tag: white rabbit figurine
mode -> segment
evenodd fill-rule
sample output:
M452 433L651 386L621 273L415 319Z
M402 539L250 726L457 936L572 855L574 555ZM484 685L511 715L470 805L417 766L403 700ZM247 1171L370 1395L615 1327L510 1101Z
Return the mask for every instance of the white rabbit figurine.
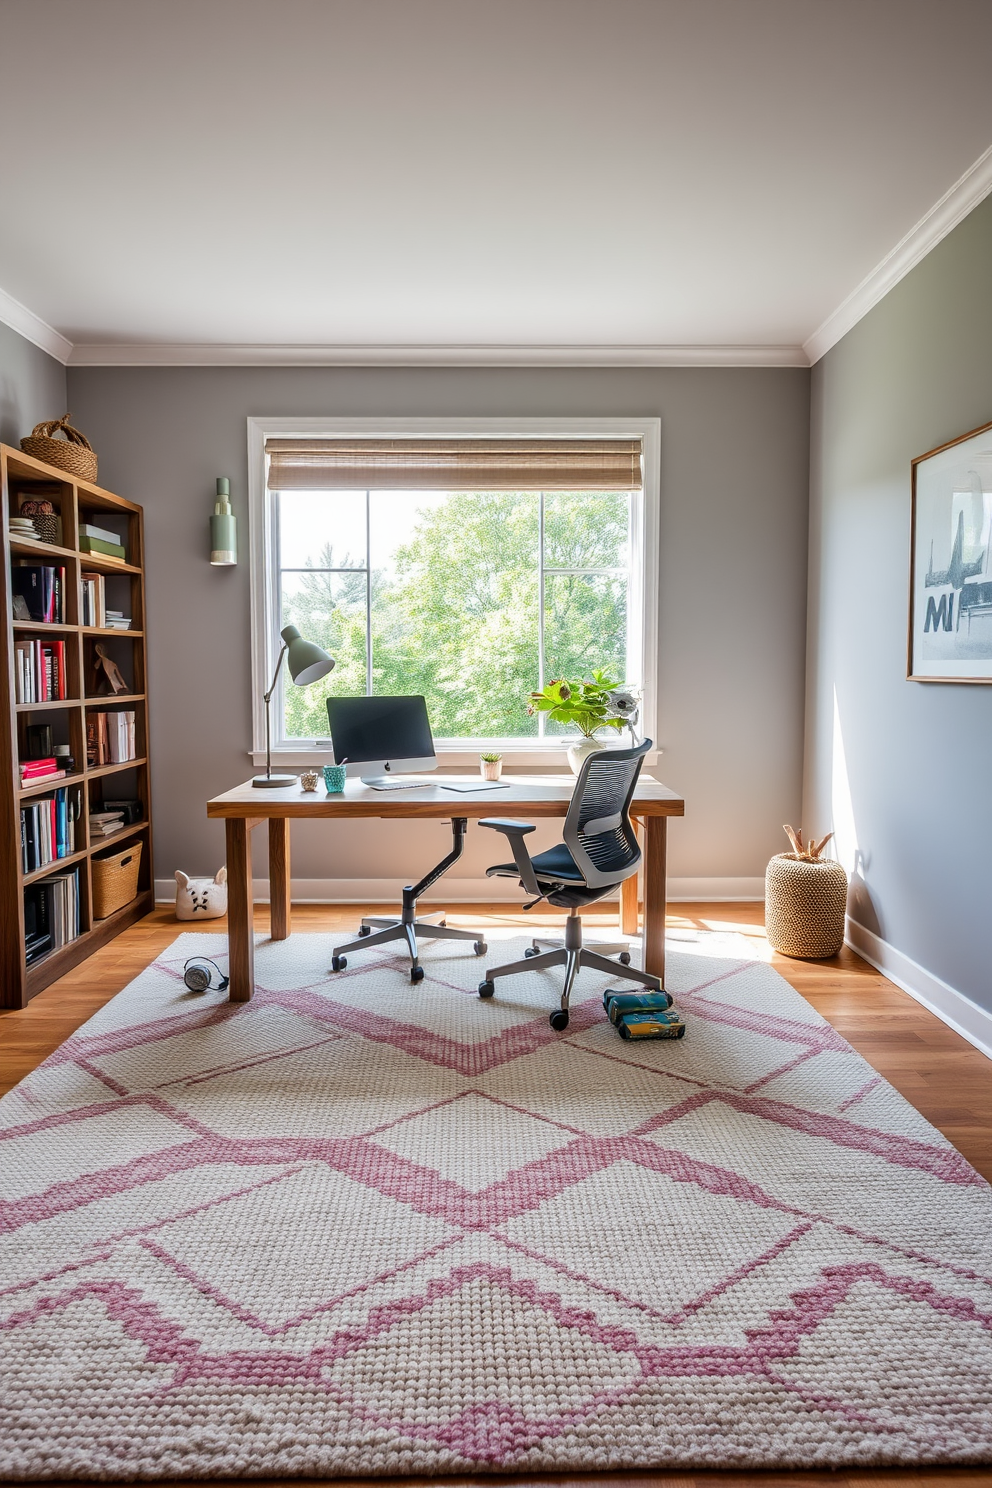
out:
M227 884L227 866L221 867L213 879L206 877L191 877L179 869L174 873L177 884L176 905L176 919L183 920L215 918L226 914L228 897Z

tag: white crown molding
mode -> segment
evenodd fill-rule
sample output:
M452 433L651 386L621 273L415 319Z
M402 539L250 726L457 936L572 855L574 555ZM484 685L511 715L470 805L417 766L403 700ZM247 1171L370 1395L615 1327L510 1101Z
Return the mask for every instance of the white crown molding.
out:
M992 146L990 146L811 335L802 345L810 365L814 364L850 330L992 191Z
M568 345L338 345L198 344L137 343L133 344L76 344L68 359L69 366L313 366L570 367L808 367L806 353L798 346L728 345L724 346Z
M68 363L73 348L72 343L20 302L0 288L0 321L64 365Z

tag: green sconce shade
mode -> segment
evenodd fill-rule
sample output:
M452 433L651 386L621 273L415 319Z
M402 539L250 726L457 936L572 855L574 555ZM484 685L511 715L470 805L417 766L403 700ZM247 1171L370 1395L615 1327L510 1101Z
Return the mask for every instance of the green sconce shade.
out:
M217 500L210 520L211 542L210 562L212 566L234 566L237 562L237 533L236 520L230 502L230 483L227 477L219 477L216 481L216 490Z
M297 685L304 686L316 681L329 673L335 667L335 662L322 647L303 639L296 626L287 626L282 630L281 635L288 648L286 660L293 682Z

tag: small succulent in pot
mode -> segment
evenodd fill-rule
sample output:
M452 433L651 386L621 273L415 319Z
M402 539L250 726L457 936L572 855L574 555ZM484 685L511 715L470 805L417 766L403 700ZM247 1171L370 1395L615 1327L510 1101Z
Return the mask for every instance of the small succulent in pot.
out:
M482 752L480 756L480 773L483 779L490 780L499 780L502 768L502 755L498 752Z

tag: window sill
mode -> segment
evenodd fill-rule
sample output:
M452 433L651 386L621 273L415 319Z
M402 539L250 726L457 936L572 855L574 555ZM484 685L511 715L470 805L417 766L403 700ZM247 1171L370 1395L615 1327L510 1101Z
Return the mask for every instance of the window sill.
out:
M504 746L501 750L503 764L506 769L524 768L531 769L542 767L559 771L567 766L567 745L554 745L542 748L523 746L516 748ZM302 745L297 748L273 748L271 755L273 767L306 768L319 768L334 761L330 748ZM437 750L438 768L466 768L478 769L480 749L447 748L440 745ZM659 749L652 749L645 758L645 767L657 764L663 751ZM265 766L265 751L253 750L249 756L254 766Z

